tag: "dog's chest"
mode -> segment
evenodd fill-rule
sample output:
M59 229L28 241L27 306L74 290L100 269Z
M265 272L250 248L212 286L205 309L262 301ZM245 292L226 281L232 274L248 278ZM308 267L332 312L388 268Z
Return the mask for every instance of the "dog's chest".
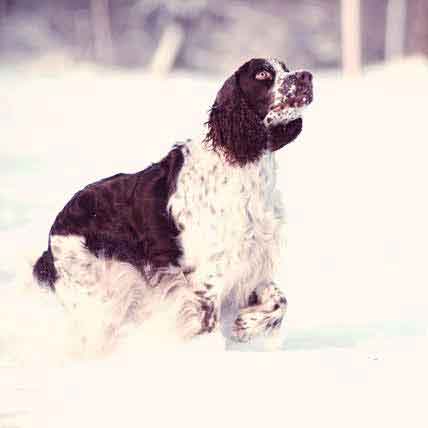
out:
M169 203L173 217L181 231L180 237L183 250L183 260L182 264L192 269L197 269L222 276L240 272L249 271L244 266L259 266L264 269L271 265L276 252L279 238L279 228L282 222L282 211L278 194L275 189L275 166L273 155L266 155L257 163L242 167L232 167L220 159L215 153L209 152L203 148L190 146L182 169L178 177L177 188Z

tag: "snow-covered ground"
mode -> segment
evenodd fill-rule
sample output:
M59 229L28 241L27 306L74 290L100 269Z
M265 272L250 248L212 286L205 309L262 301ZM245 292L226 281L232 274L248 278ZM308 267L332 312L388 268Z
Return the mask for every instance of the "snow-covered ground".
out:
M282 353L220 353L178 352L152 355L135 348L112 360L67 362L60 368L63 334L60 311L51 298L27 298L15 292L28 273L30 262L46 248L48 230L58 210L83 185L114 173L137 171L163 156L173 143L198 134L221 81L195 76L177 75L161 80L138 72L108 71L85 67L65 69L7 67L0 70L0 381L0 428L21 427L111 426L185 424L221 425L356 426L427 426L426 414L428 297L428 229L426 105L428 97L428 63L418 59L371 69L363 77L344 79L334 75L319 75L315 82L315 102L306 113L303 132L297 141L278 153L280 169L279 181L286 202L288 242L278 280L290 301ZM52 368L33 368L41 361Z

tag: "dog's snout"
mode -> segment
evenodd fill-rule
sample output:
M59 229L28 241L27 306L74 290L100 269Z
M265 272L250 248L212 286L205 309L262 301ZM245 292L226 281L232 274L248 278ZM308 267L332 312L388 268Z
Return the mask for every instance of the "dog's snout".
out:
M290 73L287 77L283 82L284 91L288 91L288 93L291 93L311 90L313 77L311 72L304 70L300 71L297 71L293 73Z
M298 71L300 72L296 72L296 78L303 83L309 84L312 83L312 75L310 72L306 71Z
M301 107L310 104L313 99L313 82L312 84L313 77L310 71L302 70L291 73L289 73L282 83L282 87L279 89L279 93L284 97L282 103L292 107Z

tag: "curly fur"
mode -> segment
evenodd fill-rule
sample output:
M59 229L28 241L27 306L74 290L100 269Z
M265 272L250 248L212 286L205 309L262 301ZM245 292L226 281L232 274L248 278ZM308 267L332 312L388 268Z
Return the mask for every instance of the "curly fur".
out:
M236 164L241 166L259 160L267 148L267 144L268 134L266 128L257 114L249 105L239 85L239 80L237 76L238 71L227 80L220 91L210 112L208 123L208 131L205 141L213 150L221 153L230 164Z
M303 122L301 118L298 118L286 124L280 124L273 126L269 127L269 150L275 151L281 148L295 139L296 139L302 130L302 126Z

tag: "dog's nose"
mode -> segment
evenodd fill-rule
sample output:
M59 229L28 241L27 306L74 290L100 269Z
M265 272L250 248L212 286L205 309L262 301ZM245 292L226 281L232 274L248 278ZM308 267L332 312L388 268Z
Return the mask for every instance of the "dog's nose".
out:
M313 77L311 73L307 71L298 71L300 72L296 72L296 78L300 81L304 83L309 84L313 81L312 80Z

